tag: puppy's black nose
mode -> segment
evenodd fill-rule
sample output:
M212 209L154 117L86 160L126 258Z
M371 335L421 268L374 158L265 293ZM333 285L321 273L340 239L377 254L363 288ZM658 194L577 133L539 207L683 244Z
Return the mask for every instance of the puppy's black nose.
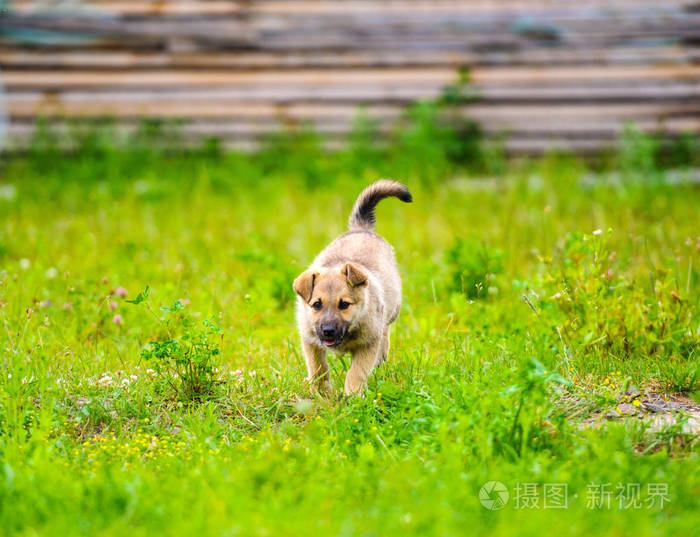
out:
M336 335L336 331L335 327L329 326L323 326L322 329L322 333L323 337L325 337L331 339L335 337Z

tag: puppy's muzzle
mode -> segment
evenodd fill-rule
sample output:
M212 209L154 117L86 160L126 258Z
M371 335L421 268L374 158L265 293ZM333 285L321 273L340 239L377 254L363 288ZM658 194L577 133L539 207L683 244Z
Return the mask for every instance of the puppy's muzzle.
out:
M330 324L322 324L318 330L318 336L324 346L328 347L332 347L340 344L344 337L346 330Z

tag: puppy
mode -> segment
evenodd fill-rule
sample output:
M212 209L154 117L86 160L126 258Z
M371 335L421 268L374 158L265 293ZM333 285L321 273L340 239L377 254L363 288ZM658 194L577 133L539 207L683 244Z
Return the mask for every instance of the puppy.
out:
M412 202L412 196L405 185L391 180L379 180L363 190L354 205L349 220L349 231L337 238L320 253L309 268L295 279L293 287L297 295L297 320L310 381L317 384L320 391L330 392L329 369L325 356L328 350L341 355L349 353L353 356L345 381L345 394L353 394L363 389L373 368L387 360L390 340L390 325L397 319L401 306L401 280L392 246L374 232L375 222L375 206L385 197L396 197L405 202Z

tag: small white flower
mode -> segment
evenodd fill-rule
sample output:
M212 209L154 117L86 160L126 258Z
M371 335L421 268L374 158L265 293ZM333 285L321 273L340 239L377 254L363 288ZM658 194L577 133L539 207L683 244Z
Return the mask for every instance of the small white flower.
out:
M25 258L24 258L19 261L19 265L22 270L26 270L30 268L31 264L31 262L29 259Z
M121 385L124 387L128 387L130 384L130 380L126 378L124 378L123 380L122 378Z
M111 386L113 381L111 376L105 374L98 380L98 384L102 387L106 387Z
M137 380L137 376L132 374L133 375L129 375L131 376L129 377L132 382L135 382Z
M598 236L602 234L602 230L601 229L597 229L592 232L592 233L594 236Z
M54 267L51 267L45 271L45 276L47 279L51 279L55 278L58 274L58 270Z
M156 375L154 370L149 368L149 369L146 370L146 374L150 376Z

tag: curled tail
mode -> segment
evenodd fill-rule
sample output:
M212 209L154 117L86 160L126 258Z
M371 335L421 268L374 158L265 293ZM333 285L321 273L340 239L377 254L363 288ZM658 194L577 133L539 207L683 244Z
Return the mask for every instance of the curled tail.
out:
M375 182L364 189L357 199L353 207L349 220L349 230L373 230L376 222L375 213L376 205L383 199L387 197L396 197L405 202L412 202L412 196L407 187L396 181L383 179Z

